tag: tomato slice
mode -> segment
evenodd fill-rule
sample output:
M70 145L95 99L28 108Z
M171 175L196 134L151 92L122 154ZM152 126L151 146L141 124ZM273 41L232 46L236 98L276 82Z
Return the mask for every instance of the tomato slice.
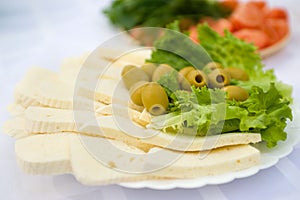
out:
M270 42L267 34L260 30L256 29L242 29L233 33L236 37L250 43L254 43L254 45L258 47L260 49L268 45Z
M287 21L284 19L267 19L266 22L269 26L273 28L273 30L277 33L278 37L278 40L282 39L284 37L288 34L289 30L289 26Z
M231 22L227 19L223 18L216 20L212 18L208 18L208 17L200 21L203 23L205 23L205 22L215 31L219 34L223 36L224 34L224 30L226 29L231 32L232 30L233 32L233 26Z
M199 43L198 34L197 30L197 26L191 26L189 30L190 34L189 36L195 43Z
M212 23L211 28L217 32L221 35L224 35L224 30L226 30L226 29L231 32L233 30L233 26L231 22L228 20L223 18L218 20L213 24Z
M260 9L262 10L262 9L266 8L267 4L265 1L251 1L251 5L252 4L256 6Z
M268 18L283 19L287 20L288 18L287 11L281 8L274 8L270 9L266 14L267 19Z
M262 11L255 3L251 2L246 2L248 3L240 3L236 9L232 14L230 18L230 20L233 24L235 29L250 28L259 28L262 24L265 15Z

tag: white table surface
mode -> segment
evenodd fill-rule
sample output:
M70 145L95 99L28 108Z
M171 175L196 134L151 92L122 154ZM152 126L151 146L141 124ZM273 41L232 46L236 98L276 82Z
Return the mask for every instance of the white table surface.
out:
M31 66L40 66L58 71L62 59L70 56L78 56L87 51L91 51L103 42L119 31L112 27L100 11L109 5L110 1L82 0L54 0L48 1L26 0L11 0L9 1L0 1L0 125L9 117L5 107L13 100L13 89L24 73ZM282 159L273 167L263 170L249 178L238 179L226 184L207 186L195 189L176 189L165 191L160 191L148 189L129 189L114 185L98 187L89 187L78 184L71 175L65 175L50 177L25 175L17 166L14 153L14 140L1 132L0 137L0 198L4 200L37 200L41 199L48 200L77 199L145 199L171 199L175 200L190 199L230 199L234 200L243 199L300 199L300 145L298 144L290 155ZM300 40L300 28L299 23L300 19L299 4L298 0L289 0L285 1L273 0L269 4L286 7L290 12L293 31L292 39L288 46L277 54L265 60L266 67L275 69L277 76L285 82L293 85L294 89L293 95L298 102L300 98L300 58L299 54Z

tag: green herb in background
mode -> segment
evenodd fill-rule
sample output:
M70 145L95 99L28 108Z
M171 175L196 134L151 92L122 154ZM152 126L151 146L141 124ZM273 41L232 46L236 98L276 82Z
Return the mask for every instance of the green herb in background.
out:
M105 15L109 18L112 23L124 29L128 30L138 26L147 27L164 27L175 20L182 19L188 19L197 23L201 17L210 16L215 18L219 18L224 17L230 14L229 8L222 7L217 1L213 0L115 0L111 5L111 6L103 11Z
M194 43L191 39L184 34L180 33L179 24L179 20L167 25L168 30L165 30L164 35L157 40L154 44L155 49L151 55L151 58L146 61L159 64L167 64L171 65L174 69L179 70L187 66L194 66L195 68L202 69L207 63L211 61L211 59L204 48L198 44Z

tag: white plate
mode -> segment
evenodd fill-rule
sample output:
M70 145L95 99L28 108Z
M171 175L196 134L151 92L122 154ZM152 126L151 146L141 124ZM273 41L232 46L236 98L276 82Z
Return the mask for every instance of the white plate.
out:
M256 146L261 152L261 161L260 165L245 170L234 172L228 173L216 176L203 177L194 179L163 180L148 181L128 183L122 183L118 185L120 185L129 188L148 188L161 190L165 190L177 188L188 188L188 189L200 187L210 184L218 184L227 183L235 179L239 178L243 178L251 176L255 174L259 171L270 167L274 165L282 158L286 156L292 152L293 148L300 140L300 126L297 124L300 124L300 113L299 104L295 104L293 107L293 114L294 120L288 123L286 130L288 135L287 140L283 142L279 142L277 146L271 149L267 148L264 144L260 144Z

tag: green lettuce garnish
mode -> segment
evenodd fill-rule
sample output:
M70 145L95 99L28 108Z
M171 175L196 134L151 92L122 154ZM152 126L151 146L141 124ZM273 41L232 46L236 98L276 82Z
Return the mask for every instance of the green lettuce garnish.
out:
M169 114L156 117L154 117L149 127L156 129L160 129L166 132L170 132L170 130L177 133L183 133L188 128L195 128L196 134L200 136L210 134L217 134L221 131L223 133L235 131L261 133L263 141L266 141L268 147L274 147L279 140L286 140L286 133L284 129L286 125L286 120L293 118L291 109L288 105L289 101L281 96L273 83L271 83L267 92L265 92L260 88L254 86L251 91L250 96L246 101L242 102L225 100L225 93L219 89L209 89L203 86L201 89L192 87L192 92L178 90L171 95L172 101L170 108L171 112Z
M254 86L260 86L265 92L269 87L269 82L275 82L277 89L285 96L291 96L292 91L291 87L281 82L277 81L273 70L263 70L264 65L263 65L261 57L257 52L257 48L253 45L239 39L226 30L224 36L219 35L218 33L213 30L206 24L198 26L198 37L201 42L201 46L206 50L211 57L213 61L221 63L225 67L235 67L240 68L246 71L250 77L250 81L247 82L243 81L235 81L234 84L240 86L249 91Z
M176 78L177 74L176 71L165 75L158 81L166 90L170 101L167 115L154 117L149 127L170 133L189 134L195 134L200 136L231 132L247 132L260 133L263 139L268 147L273 147L277 145L278 141L286 139L287 135L284 130L288 119L293 120L292 111L289 105L291 101L291 87L277 80L273 70L264 70L261 58L255 46L235 38L232 34L225 30L224 36L220 36L206 25L199 25L198 29L200 45L184 40L177 41L175 45L184 50L191 49L196 51L203 62L199 62L195 65L196 61L188 57L189 61L185 60L185 56L179 56L171 52L160 50L160 47L166 47L176 40L176 35L166 35L162 37L155 43L157 48L151 55L150 62L169 64L178 70L186 66L193 66L199 69L203 68L209 59L222 64L225 68L233 66L243 69L248 73L250 80L246 81L232 80L231 84L237 85L245 89L249 92L249 98L242 102L226 99L226 93L220 89L212 89L205 87L199 88L191 87L191 91L179 90L179 85ZM170 26L174 31L178 28L178 23L174 22ZM199 55L204 50L208 53ZM187 51L189 55L195 54Z

